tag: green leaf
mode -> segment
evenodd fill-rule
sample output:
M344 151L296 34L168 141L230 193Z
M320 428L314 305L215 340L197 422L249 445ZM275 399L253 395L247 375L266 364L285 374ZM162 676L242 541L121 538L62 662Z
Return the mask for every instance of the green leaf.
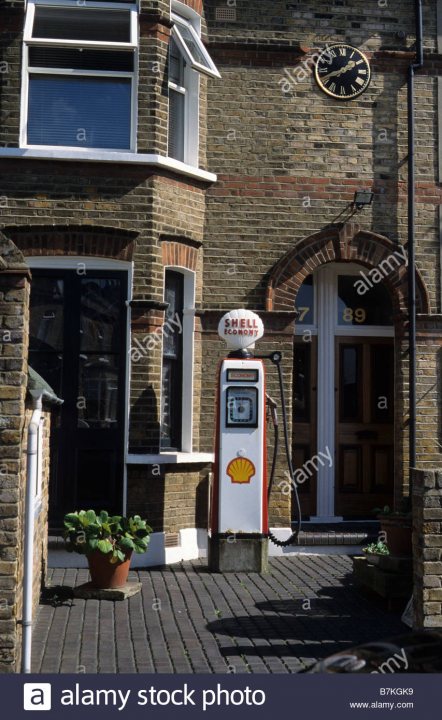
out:
M125 551L129 551L134 550L135 546L134 541L129 537L122 537L118 542L118 547Z
M96 513L92 510L88 510L86 513L86 517L88 521L88 524L95 524L97 520L97 518Z
M124 553L119 550L116 551L116 552L118 560L121 562L124 562L126 559L126 557Z
M99 540L97 543L97 549L101 552L105 554L107 554L112 551L113 547L111 543L107 540Z

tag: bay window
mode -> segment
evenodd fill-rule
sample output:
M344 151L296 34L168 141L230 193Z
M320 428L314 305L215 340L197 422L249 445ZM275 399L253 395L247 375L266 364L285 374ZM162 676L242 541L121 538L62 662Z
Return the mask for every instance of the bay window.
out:
M57 146L88 149L135 150L136 111L136 92L135 79L138 43L137 10L134 2L87 2L87 7L74 0L28 0L24 39L23 116L21 146Z

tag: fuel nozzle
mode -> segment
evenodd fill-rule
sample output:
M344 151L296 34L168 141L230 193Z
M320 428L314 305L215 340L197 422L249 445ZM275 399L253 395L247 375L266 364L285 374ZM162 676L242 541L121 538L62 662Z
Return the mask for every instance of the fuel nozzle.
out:
M266 394L267 415L267 419L271 417L274 427L278 426L277 404L275 400L270 396Z

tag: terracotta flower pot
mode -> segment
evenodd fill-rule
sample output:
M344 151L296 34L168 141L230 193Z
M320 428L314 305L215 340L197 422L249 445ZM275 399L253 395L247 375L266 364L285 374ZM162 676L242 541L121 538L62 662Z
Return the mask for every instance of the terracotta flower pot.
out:
M412 530L411 521L406 518L381 516L379 518L381 529L386 535L386 542L392 556L401 557L408 557L412 555Z
M130 567L132 552L128 553L124 562L111 563L112 553L106 555L98 550L96 550L87 555L89 566L89 570L91 578L91 584L94 588L101 589L113 589L121 587L126 584Z

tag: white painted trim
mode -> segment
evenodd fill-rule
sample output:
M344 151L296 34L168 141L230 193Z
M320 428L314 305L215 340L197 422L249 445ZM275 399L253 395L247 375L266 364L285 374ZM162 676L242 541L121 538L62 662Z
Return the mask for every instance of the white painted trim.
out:
M188 528L179 530L179 545L175 547L165 547L165 532L151 533L149 547L146 553L132 555L131 569L160 566L193 559L203 558L207 556L207 531L199 528ZM50 549L48 555L48 568L88 568L86 556L75 553L68 553L61 545L61 549Z
M0 159L5 158L58 161L102 162L145 165L173 172L185 176L212 183L217 182L217 175L200 169L169 157L153 154L149 154L121 151L106 151L76 148L65 149L52 146L42 146L37 149L36 147L28 148L0 148Z
M330 468L327 464L319 464L317 474L317 516L331 518L334 514L335 495L334 491L335 481L335 362L334 310L335 284L327 266L318 274L317 306L318 340L317 419L317 452L324 451L328 446L330 455L333 459L333 464Z
M201 17L194 9L178 0L171 0L170 6L171 18L173 14L175 14L184 18L188 20L192 24L196 31L200 36L201 32Z
M393 326L342 326L337 323L338 277L344 275L357 275L363 266L355 263L344 264L337 262L322 266L314 274L315 326L299 326L295 335L302 335L307 329L318 336L317 420L317 445L316 452L324 451L327 446L334 461L331 469L327 464L318 466L317 479L317 501L316 514L309 519L313 522L322 523L340 522L343 518L335 515L336 428L335 357L335 337L394 337L395 333Z
M128 465L185 464L206 464L213 463L215 459L214 453L184 452L173 452L167 451L167 452L156 454L128 454L126 460Z
M87 7L101 9L99 8L118 9L125 9L129 10L137 8L137 0L132 3L119 3L118 0L114 2L110 0L107 2L97 2L93 0L87 0ZM30 6L31 4L36 5L58 6L75 7L85 7L82 1L76 0L27 0L27 4Z
M77 269L79 264L85 264L88 270L116 270L127 272L127 311L126 344L127 348L125 372L125 403L126 411L124 429L124 446L123 450L124 456L123 461L124 465L123 476L123 515L127 512L127 461L129 440L130 390L131 366L130 358L131 332L131 310L130 303L133 291L133 276L134 270L132 262L105 258L98 258L83 256L32 256L25 258L26 263L30 269L48 269L73 270Z
M133 263L129 261L125 261L108 258L104 258L84 256L27 256L25 261L29 268L58 269L76 269L79 264L86 264L88 269L93 270L124 270L128 272L132 284L133 267Z
M199 121L200 107L200 78L199 73L192 70L190 66L185 65L184 70L184 81L186 85L186 90L184 108L184 163L197 167L199 162L199 147L200 125Z

